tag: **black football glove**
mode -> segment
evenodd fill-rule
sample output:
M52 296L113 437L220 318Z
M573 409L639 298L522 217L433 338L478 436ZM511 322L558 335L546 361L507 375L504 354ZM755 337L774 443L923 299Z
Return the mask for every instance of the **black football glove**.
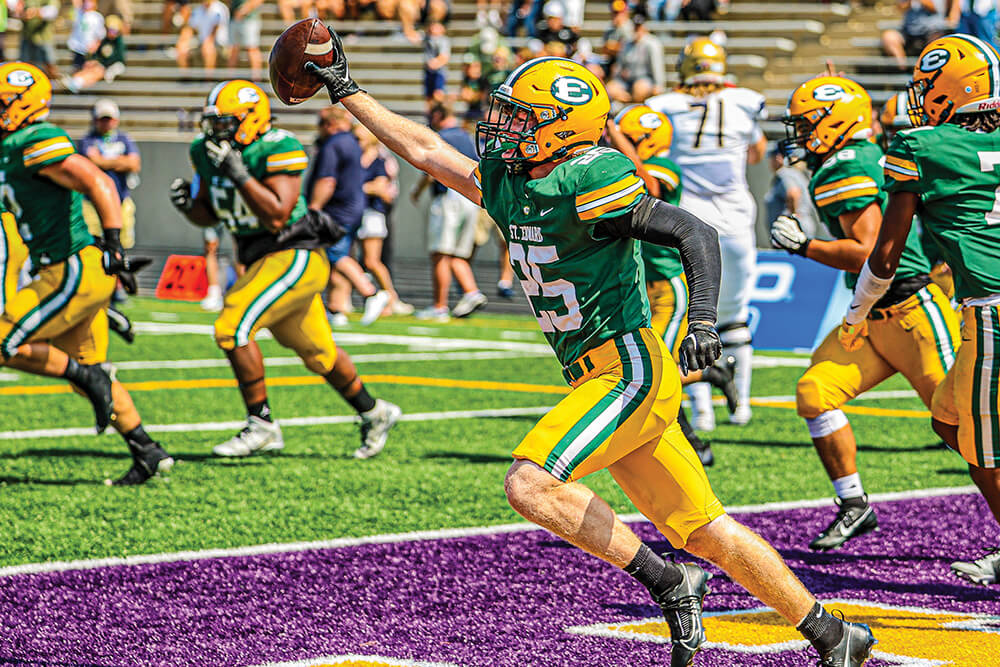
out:
M330 66L322 68L311 61L305 62L304 69L322 80L326 87L333 105L340 102L344 98L363 91L351 77L349 71L349 66L342 42L335 30L327 26L331 38L333 55L333 60Z
M701 370L712 365L722 355L722 344L719 336L714 326L703 322L689 323L687 334L682 341L679 350L679 360L681 372L685 375L691 371Z
M105 229L103 241L98 244L102 251L102 265L106 274L117 276L128 294L135 294L137 290L137 284L134 274L152 263L152 258L146 257L129 257L121 247L120 238L120 229Z
M227 141L216 143L210 139L206 139L204 143L207 156L213 165L236 185L241 186L251 178L250 174L243 160L241 152L235 148Z
M779 215L771 224L770 238L773 247L786 250L790 253L805 256L808 246L812 239L807 236L802 229L800 223L794 215Z
M290 244L301 241L308 241L327 246L335 244L347 233L345 228L335 221L325 212L312 209L308 209L306 214L292 224L287 226L278 233L277 242L282 245Z
M171 184L169 194L170 199L175 208L184 213L191 211L194 205L194 199L191 194L191 183L185 179L179 178L175 178Z

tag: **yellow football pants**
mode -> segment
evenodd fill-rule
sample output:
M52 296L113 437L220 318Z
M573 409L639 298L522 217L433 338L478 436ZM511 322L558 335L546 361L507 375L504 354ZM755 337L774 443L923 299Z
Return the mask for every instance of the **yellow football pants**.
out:
M959 452L967 462L982 468L996 468L1000 463L1000 399L998 389L1000 382L1000 307L995 306L965 307L962 314L962 341L955 363L934 394L931 407L933 419L958 427Z
M4 358L12 357L21 344L36 341L47 341L83 363L92 364L107 361L108 325L105 310L109 304L117 280L104 272L101 262L102 253L91 244L62 262L40 268L36 279L13 296L0 318L0 352Z
M0 230L0 312L4 311L8 302L12 300L17 290L20 272L28 256L28 250L19 233L14 216L10 212L5 212L0 215L2 223L2 230Z
M268 328L281 345L296 352L311 371L324 376L332 370L337 352L320 294L327 284L330 272L330 265L324 253L315 250L289 249L269 254L253 263L225 295L223 309L215 324L215 339L221 349L230 350L247 345L261 328Z
M135 222L136 206L131 197L127 197L121 201L122 226L120 234L120 241L123 248L129 249L135 246ZM97 238L103 238L103 229L101 221L96 209L90 201L84 198L82 202L82 213L86 224L91 234Z
M897 372L904 375L926 405L930 407L933 394L954 362L956 351L960 343L958 319L940 288L932 283L905 300L881 311L883 319L868 319L869 332L864 344L854 352L845 351L837 339L837 329L832 330L813 354L810 367L800 379L797 386L797 413L804 418L814 418L825 412L840 408L843 404L879 384Z
M532 461L562 481L575 481L606 467L633 503L677 549L684 546L691 532L725 513L721 504L713 492L700 461L676 421L681 395L680 376L662 340L653 330L644 328L601 344L567 367L573 390L538 422L514 451L513 457Z
M646 284L651 310L651 327L664 341L674 360L678 361L679 346L687 332L688 289L685 276L682 274L669 280L650 282Z

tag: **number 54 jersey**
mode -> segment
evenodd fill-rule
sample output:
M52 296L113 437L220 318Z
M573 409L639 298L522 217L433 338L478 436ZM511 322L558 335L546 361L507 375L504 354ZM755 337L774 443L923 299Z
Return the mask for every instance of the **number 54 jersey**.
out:
M630 159L614 149L595 147L556 166L546 177L532 180L528 174L510 174L501 160L483 159L474 173L481 193L483 206L496 222L509 246L510 261L547 339L564 367L605 341L649 325L649 309L639 244L630 238L615 238L605 234L597 223L629 213L647 192Z

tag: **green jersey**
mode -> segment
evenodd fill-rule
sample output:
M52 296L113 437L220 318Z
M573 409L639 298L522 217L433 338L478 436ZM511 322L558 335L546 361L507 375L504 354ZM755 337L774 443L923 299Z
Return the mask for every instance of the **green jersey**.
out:
M212 210L217 217L234 235L240 248L263 248L268 246L267 239L275 235L261 226L257 217L246 203L236 186L214 166L209 159L204 145L205 135L198 135L191 144L190 157L196 173L204 187L208 186ZM261 181L272 175L281 174L299 175L307 168L308 160L304 148L294 135L284 130L271 129L242 150L242 158L251 176ZM307 206L304 197L300 194L288 222L294 222L306 214ZM276 246L267 248L266 252L277 250Z
M821 220L835 238L842 239L846 237L839 220L840 215L862 209L873 203L877 203L884 214L888 198L884 188L883 164L884 158L882 150L874 143L867 141L853 141L823 162L816 170L810 182L810 193ZM895 277L901 279L927 274L930 270L930 265L921 248L919 230L913 229L908 236ZM845 272L845 281L848 288L853 289L857 281L857 273Z
M960 299L981 297L1000 293L1000 132L985 133L971 132L953 123L939 126L900 130L891 144L885 163L886 191L891 192L913 192L919 196L918 213L925 233L940 249L942 259L948 263L955 277L956 297Z
M684 270L678 249L641 241L641 250L647 281L652 282L668 280L682 274ZM670 204L678 205L682 191L680 167L666 157L654 156L643 162L646 171L660 182L660 199Z
M94 242L82 215L82 194L64 187L39 174L42 168L60 162L76 152L73 142L63 130L47 122L41 122L28 125L6 136L0 145L0 198L17 219L21 235L29 249L32 264L38 267L60 262Z
M646 191L630 160L618 151L596 146L556 166L546 177L532 180L528 174L509 174L500 159L483 159L475 172L484 207L496 222L508 244L511 263L519 278L544 334L564 367L605 341L649 325L650 314L638 244L631 238L611 238L597 223L631 212Z

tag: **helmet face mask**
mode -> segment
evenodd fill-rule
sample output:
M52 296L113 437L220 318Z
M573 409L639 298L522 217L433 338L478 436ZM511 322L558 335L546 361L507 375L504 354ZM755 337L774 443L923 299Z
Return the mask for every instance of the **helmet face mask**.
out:
M973 36L953 34L931 41L922 51L914 68L912 79L907 86L907 112L913 125L940 125L952 121L956 115L981 113L1000 109L1000 54L989 44Z
M270 104L264 92L254 83L244 80L233 80L223 82L215 86L207 98L201 120L201 128L205 136L215 141L227 141L238 147L248 146L271 128L271 117Z
M842 77L822 76L810 80L801 85L791 94L783 121L787 137L779 143L780 150L792 163L805 158L811 162L824 159L826 155L841 148L851 140L871 137L871 101L866 91L854 81Z
M217 142L227 141L232 142L234 138L241 121L238 117L231 115L222 116L214 114L203 114L201 118L201 131L210 139Z
M610 104L602 83L586 68L568 59L551 57L543 57L528 62L510 74L505 82L492 93L490 107L486 119L476 124L477 147L482 160L502 160L510 173L524 173L539 165L558 160L595 145L602 135Z

